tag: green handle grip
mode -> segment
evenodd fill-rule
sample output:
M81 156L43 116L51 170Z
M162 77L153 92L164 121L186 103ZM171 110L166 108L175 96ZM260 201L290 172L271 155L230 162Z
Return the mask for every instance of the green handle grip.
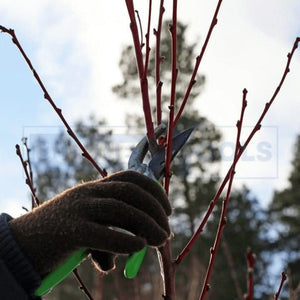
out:
M48 292L55 286L68 276L88 255L88 251L86 247L82 249L75 252L67 259L56 269L43 278L42 282L39 288L35 291L35 295L37 296L41 296L47 293Z
M135 253L130 256L129 257L126 262L124 272L124 276L129 279L130 279L134 278L137 274L143 261L147 248L148 247L144 247L143 249L138 252Z

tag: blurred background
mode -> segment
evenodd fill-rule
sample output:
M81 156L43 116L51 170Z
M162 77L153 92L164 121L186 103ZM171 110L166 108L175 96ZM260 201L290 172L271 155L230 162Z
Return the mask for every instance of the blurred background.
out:
M57 4L50 1L27 1L26 6L20 1L4 1L0 5L0 24L9 28L14 28L20 41L55 102L93 156L109 173L125 168L130 149L145 132L142 108L132 47L132 40L125 2L73 1L61 1ZM248 89L247 104L242 142L257 120L276 88L283 73L288 53L300 31L299 15L300 5L298 1L228 1L222 4L216 26L199 72L196 84L178 129L195 126L196 130L189 144L174 164L174 174L171 195L174 212L171 222L174 233L174 256L180 251L199 223L220 181L227 171L233 155L236 130L235 125L240 113L243 88ZM299 95L300 57L296 50L291 66L291 70L278 97L263 122L262 126L238 165L229 214L219 259L214 270L210 299L239 299L246 290L246 265L245 254L249 246L257 255L255 296L259 299L269 299L278 287L282 269L288 270L291 284L286 286L283 297L295 299L299 279L299 203L300 154L298 113L300 109ZM44 200L81 181L100 177L81 156L80 152L67 135L59 119L43 95L26 64L8 35L2 33L0 40L0 95L1 111L0 126L1 148L0 163L2 167L0 203L1 210L17 217L31 207L31 200L21 165L15 151L15 144L23 145L25 137L30 154L35 185L39 199ZM178 54L179 71L177 94L179 104L184 94L196 57L200 52L217 2L190 1L178 5ZM161 294L160 276L155 251L149 252L147 261L138 278L132 281L124 280L122 273L123 257L118 261L119 269L104 277L95 274L87 261L80 269L97 299L153 299ZM179 269L177 280L178 298L196 299L206 267L219 213L218 209L188 259ZM165 3L162 49L165 60L162 66L163 92L163 119L167 121L170 84L170 55L168 25L172 12L170 3ZM72 276L46 298L53 299L85 299ZM153 76L154 36L151 35L151 56L149 74L150 95L154 104L155 86ZM146 33L148 1L135 3ZM153 4L153 17L151 28L157 28L157 15L159 3ZM23 156L27 157L26 147L22 147Z

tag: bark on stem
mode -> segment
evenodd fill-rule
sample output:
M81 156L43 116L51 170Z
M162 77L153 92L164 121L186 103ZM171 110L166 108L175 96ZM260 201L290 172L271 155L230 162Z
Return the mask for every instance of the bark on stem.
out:
M161 123L162 119L161 100L161 96L162 84L160 77L160 69L161 63L163 58L161 56L160 49L161 37L162 23L163 15L165 11L164 4L164 0L160 0L160 6L158 22L157 30L153 30L156 37L156 43L155 64L155 70L156 90L156 122L158 127Z
M132 34L134 46L138 72L140 81L140 86L142 97L144 117L146 126L147 136L149 143L149 149L152 155L156 149L156 142L154 132L154 128L152 120L151 108L150 106L148 86L147 71L144 66L143 60L143 56L139 38L138 33L137 25L135 15L134 5L132 0L125 0L130 20L130 27Z
M174 114L176 95L177 69L177 0L173 0L173 8L172 23L169 29L170 29L172 44L172 52L171 57L172 63L172 67L171 74L172 72L171 91L169 109L169 117L167 139L167 143L165 165L165 177L164 186L167 196L169 193L169 187L171 175L170 169L172 150L172 142L174 127L173 123L174 121ZM169 239L163 247L159 248L159 254L161 271L163 280L164 292L163 298L169 300L175 300L175 270L176 266L172 260L170 240Z
M167 143L166 155L165 164L165 171L166 173L164 186L168 196L171 175L170 166L171 162L172 148L172 143L174 128L174 115L176 96L176 92L177 72L178 74L177 65L177 0L173 0L173 10L172 23L169 29L170 29L172 44L172 51L171 55L172 65L172 70L171 91L169 109L169 120L168 124Z
M173 261L172 258L171 247L170 240L168 240L165 245L161 247L157 250L163 282L163 286L164 290L163 299L171 300L175 300L176 296L175 285L175 276L176 266Z

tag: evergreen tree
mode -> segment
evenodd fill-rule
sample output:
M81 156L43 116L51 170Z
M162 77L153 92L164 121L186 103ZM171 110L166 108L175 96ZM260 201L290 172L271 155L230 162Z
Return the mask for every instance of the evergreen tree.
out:
M271 250L278 253L278 252L285 253L286 265L285 269L289 269L292 276L292 284L293 288L296 288L300 281L300 256L299 252L300 238L300 163L300 135L297 135L294 151L294 156L292 162L292 169L289 178L289 186L281 191L277 191L274 193L272 201L270 205L270 213L273 224L277 231L277 237L271 245Z

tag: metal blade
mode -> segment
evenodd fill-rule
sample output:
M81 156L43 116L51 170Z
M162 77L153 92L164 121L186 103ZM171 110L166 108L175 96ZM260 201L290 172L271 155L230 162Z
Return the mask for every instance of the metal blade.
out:
M128 169L137 170L141 169L140 168L140 167L143 163L144 158L148 150L148 141L146 135L133 149L128 162ZM166 125L162 123L156 128L155 129L155 137L157 138L166 131L167 127Z
M154 154L150 162L149 163L149 167L152 171L155 177L158 179L163 175L165 168L165 147L160 150ZM190 128L176 135L172 140L172 147L171 162L177 154L187 141L189 137L194 129L195 128Z

